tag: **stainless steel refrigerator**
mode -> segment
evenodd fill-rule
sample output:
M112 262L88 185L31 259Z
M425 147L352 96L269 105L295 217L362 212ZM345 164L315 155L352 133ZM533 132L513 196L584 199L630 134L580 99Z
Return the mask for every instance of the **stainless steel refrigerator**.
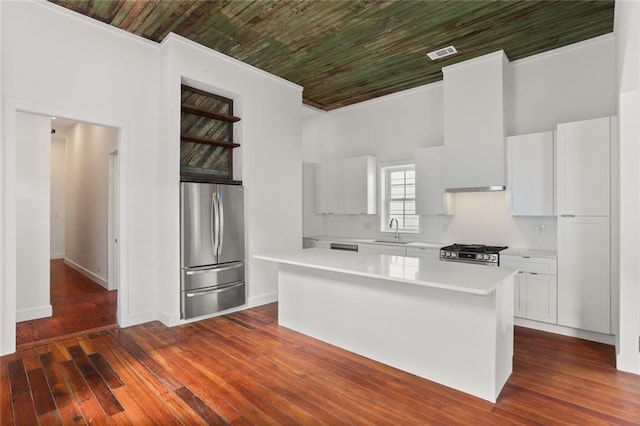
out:
M245 304L244 220L243 186L230 185L182 182L181 187L181 317L186 319L217 312Z

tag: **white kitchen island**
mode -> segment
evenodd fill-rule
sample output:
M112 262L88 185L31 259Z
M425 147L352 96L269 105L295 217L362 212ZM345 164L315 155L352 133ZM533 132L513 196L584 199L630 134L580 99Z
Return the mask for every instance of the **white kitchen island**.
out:
M283 326L402 370L490 401L495 402L512 371L513 343L513 277L517 271L510 269L396 256L318 249L307 249L274 254L255 255L256 258L279 263L279 324Z

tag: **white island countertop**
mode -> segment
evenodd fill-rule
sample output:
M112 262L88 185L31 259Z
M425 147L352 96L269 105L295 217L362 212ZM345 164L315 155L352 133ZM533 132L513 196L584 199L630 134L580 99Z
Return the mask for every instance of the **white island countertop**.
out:
M399 282L481 295L489 295L507 278L515 274L517 270L507 268L423 259L409 257L311 248L278 253L254 255L255 258L280 263L322 270Z

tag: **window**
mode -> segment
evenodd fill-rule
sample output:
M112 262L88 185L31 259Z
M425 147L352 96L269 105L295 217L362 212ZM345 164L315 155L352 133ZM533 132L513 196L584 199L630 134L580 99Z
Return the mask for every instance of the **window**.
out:
M381 181L382 185L381 190L381 231L388 231L395 230L395 222L392 230L389 225L392 219L398 220L398 230L404 232L419 232L419 217L416 213L415 190L415 168L414 164L404 164L381 168Z

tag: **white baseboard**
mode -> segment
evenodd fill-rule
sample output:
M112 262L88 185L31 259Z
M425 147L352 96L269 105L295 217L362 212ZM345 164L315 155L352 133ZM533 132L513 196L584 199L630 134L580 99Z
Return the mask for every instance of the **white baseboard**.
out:
M184 322L184 321L180 319L180 313L168 314L164 312L160 312L158 315L158 320L168 327L171 327L185 323Z
M48 305L41 306L33 308L18 310L16 312L16 322L20 322L25 321L37 319L51 317L52 315L52 305L48 304Z
M51 253L50 255L50 259L52 260L63 259L65 258L65 254L63 253Z
M615 336L611 335L588 331L552 324L545 323L516 317L514 320L515 325L553 333L592 341L611 345L615 345Z
M254 307L255 307L275 302L278 300L278 293L274 293L265 295L250 299L246 305L242 305L237 307L218 312L189 319L180 319L180 313L169 314L164 312L159 312L156 318L166 326L171 327L178 325L186 324L224 315Z
M275 302L279 301L278 300L278 294L277 292L269 294L260 296L248 299L248 306L249 308L263 305Z
M118 325L122 328L124 328L149 322L158 320L159 313L155 311L147 311L129 315L122 315L120 319Z
M65 258L64 263L80 273L92 281L98 284L109 291L107 280L67 258Z

